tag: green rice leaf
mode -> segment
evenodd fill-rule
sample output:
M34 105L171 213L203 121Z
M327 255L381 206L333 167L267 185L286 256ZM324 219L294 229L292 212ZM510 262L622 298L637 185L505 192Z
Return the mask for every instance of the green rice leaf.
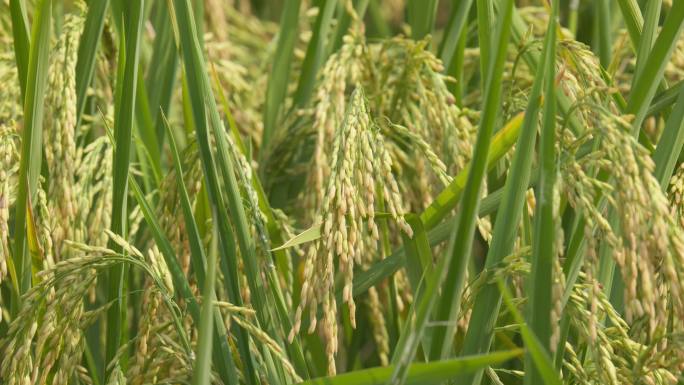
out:
M173 8L178 30L188 93L194 125L208 193L212 214L219 231L219 250L221 254L221 270L228 283L226 287L229 301L238 306L242 306L238 281L236 246L225 208L224 195L221 190L216 164L211 149L209 135L209 125L207 119L207 103L215 103L213 99L206 96L211 92L206 73L207 68L204 62L201 45L198 40L198 36L192 8L188 0L174 0ZM250 384L258 384L255 369L255 363L249 347L250 338L244 328L236 327L237 346L246 374L246 381ZM229 381L229 374L224 372L221 377L225 381ZM217 114L214 107L212 114ZM222 144L222 139L217 142Z
M287 91L287 84L289 77L293 52L298 30L299 9L301 0L286 0L283 7L283 11L280 22L280 31L277 43L275 56L269 78L264 109L264 126L262 138L262 146L267 149L273 136L275 135L277 119L283 105Z
M512 296L502 279L498 277L497 284L504 302L508 309L513 315L520 329L521 335L525 344L526 350L532 357L539 371L544 384L553 385L561 385L562 382L554 368L548 352L538 340L525 323L522 316L513 303Z
M122 31L119 49L119 59L116 86L115 117L114 124L114 142L112 210L111 231L125 239L127 235L128 221L128 207L127 203L128 187L128 179L132 138L132 129L135 113L136 89L143 19L144 0L135 0L126 5L125 12L117 15L124 19L125 31ZM116 356L122 341L126 323L127 301L125 291L126 270L122 264L117 264L109 271L107 300L113 303L107 312L106 362L111 362ZM112 241L110 245L113 250L122 253L123 249L119 245ZM125 361L125 356L119 358Z
M296 246L313 241L320 238L321 234L321 224L316 224L301 233L290 239L286 242L280 246L273 249L270 251L275 251L282 250Z
M678 159L681 153L684 142L684 87L679 87L679 95L673 109L668 118L664 129L653 156L655 164L654 176L658 179L663 190L667 189Z
M313 34L307 48L306 55L304 59L300 73L298 85L294 95L294 104L299 107L304 107L308 102L313 92L317 75L321 66L326 58L327 39L330 33L330 28L338 1L336 0L323 0L323 4L315 23L313 27Z
M18 75L18 79L21 91L22 98L25 99L27 83L27 73L29 66L30 49L29 30L30 29L25 6L23 0L10 0L9 3L12 26L14 51Z
M102 0L89 2L84 28L81 37L78 50L78 57L76 67L76 87L77 105L76 109L77 113L77 126L80 125L81 120L85 107L87 90L91 83L94 71L98 48L106 17L106 12L109 5L109 0Z
M180 197L185 226L191 251L191 262L199 284L205 287L205 278L207 274L207 261L198 228L196 219L193 214L192 207L184 181L180 157L168 122L162 111L161 118L169 140L169 145L173 159L173 165L176 175L176 182ZM215 308L212 313L214 331L212 332L213 342L211 346L213 353L213 361L217 371L222 378L227 378L233 381L237 381L237 370L232 358L233 354L228 345L225 327L222 316ZM160 230L156 235L163 244L164 241ZM185 288L186 284L182 283L180 287ZM207 320L200 319L200 323ZM150 226L154 228L159 226Z
M456 6L453 6L450 14L448 23L444 32L444 37L439 49L439 57L446 68L450 68L455 55L457 51L457 47L459 40L466 30L468 14L473 0L464 0L462 1L454 2Z
M41 169L42 157L42 142L44 101L49 63L48 57L50 41L52 0L40 0L37 4L34 14L34 20L31 38L33 42L29 53L24 103L23 108L24 124L21 143L21 152L18 179L18 188L15 209L14 254L14 263L19 284L19 296L27 291L31 285L31 261L26 249L26 215L29 210L28 206L35 198ZM19 299L17 297L13 306L18 306ZM15 43L21 45L21 40Z
M438 3L438 0L408 0L407 5L407 18L408 22L411 27L411 35L413 39L419 40L424 38L432 33L434 26Z
M393 372L391 383L401 383L406 377L409 363L412 361L426 328L428 319L437 300L439 290L444 283L447 276L465 274L464 262L470 256L471 240L474 232L480 199L480 194L487 165L489 148L494 127L499 112L501 93L501 81L504 63L510 35L513 1L509 0L505 4L497 23L495 58L488 70L486 91L483 103L483 113L472 159L472 164L464 190L457 222L445 256L439 262L431 274L423 279L425 291L421 301L413 304L409 317L415 317L415 323L407 323L401 333L392 361L396 366Z
M484 355L464 357L449 360L426 363L416 363L410 365L404 384L419 385L441 384L445 381L453 379L455 375L462 374L507 361L522 354L521 348L508 351L496 352ZM376 385L387 384L394 369L393 366L360 370L335 376L310 380L300 383L300 385Z
M430 230L439 223L455 208L458 203L469 176L471 166L469 165L455 177L451 184L447 186L421 214L420 217L426 229ZM516 142L517 141L524 115L521 113L512 118L507 124L496 133L491 142L488 154L487 165L487 170L491 170Z
M543 119L543 124L540 136L539 158L540 170L539 185L535 192L536 203L534 218L534 227L531 264L532 269L528 284L529 292L528 317L530 328L545 351L551 351L552 317L553 265L557 254L555 248L558 224L554 215L555 188L557 171L556 152L556 121L555 76L556 36L555 31L559 5L559 0L553 0L552 4L551 19L547 33L546 57L544 66L545 96ZM528 353L526 362L525 383L530 384L536 384L543 380L540 374L542 370L538 365L533 355Z
M643 71L635 79L629 95L626 112L635 115L633 123L634 133L638 132L645 117L649 106L655 94L658 87L658 80L662 77L673 50L678 40L681 30L684 25L684 2L675 2L672 7L667 16L661 30L643 67Z

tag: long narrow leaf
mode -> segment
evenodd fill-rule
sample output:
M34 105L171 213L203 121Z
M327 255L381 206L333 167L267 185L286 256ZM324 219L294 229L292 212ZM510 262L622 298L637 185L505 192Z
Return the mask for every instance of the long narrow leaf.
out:
M325 59L327 38L328 38L333 16L337 5L337 0L324 0L313 28L313 34L307 48L306 55L302 64L298 85L294 95L294 103L299 107L304 107L309 100L313 91L317 75L320 68Z
M126 14L120 14L125 20L126 31L121 34L120 57L119 70L117 76L117 93L118 99L115 104L115 111L114 132L115 144L113 164L113 183L111 227L112 232L125 238L127 233L127 225L128 211L127 207L128 179L131 145L131 130L135 113L136 85L138 74L139 49L143 19L144 0L136 0L129 3L126 9ZM107 328L106 363L114 359L122 341L123 326L126 321L125 268L122 264L116 264L109 273L108 280L109 287L108 300L113 302L107 313ZM112 250L123 251L118 244L111 242Z
M502 298L508 309L513 315L520 328L520 331L528 353L532 356L535 363L539 371L544 384L549 385L561 385L562 383L558 375L555 371L549 354L538 340L534 334L530 331L528 326L526 325L522 316L513 303L512 296L502 279L498 277L497 284Z
M401 383L406 377L409 363L413 360L419 342L422 338L427 322L437 298L438 291L451 271L465 271L463 261L469 258L480 199L480 195L487 164L489 148L494 127L500 106L502 73L510 35L513 0L508 0L504 6L502 15L498 20L496 37L497 47L495 57L488 70L486 93L484 98L483 113L472 159L472 164L461 202L461 210L446 254L430 276L425 278L425 293L421 302L413 305L411 314L416 317L414 323L406 323L391 362L396 366L392 376L392 382Z
M201 313L200 317L198 342L196 352L196 358L193 374L192 385L209 385L211 382L211 354L213 342L214 314L214 309L217 255L217 251L212 251L209 256L202 295L203 300Z
M634 78L638 78L642 73L647 60L657 35L658 22L660 17L661 5L661 1L655 0L648 0L646 7L646 17L637 50L637 58Z
M42 143L44 99L47 79L49 46L50 44L52 0L42 0L37 3L34 15L34 21L31 37L32 43L29 55L25 95L23 107L24 119L19 170L19 183L16 201L14 243L14 264L19 284L20 295L24 293L29 289L31 282L31 276L30 259L26 251L26 215L29 202L34 200L41 168L42 158ZM18 305L18 301L13 302Z
M681 153L684 142L684 87L680 87L678 98L666 124L653 156L655 164L654 175L660 183L661 187L665 190L668 185L675 168L677 160Z
M465 169L456 176L450 185L447 186L421 214L420 217L427 230L431 229L439 223L455 208L458 203L469 176L471 166L469 164ZM511 148L518 138L523 120L524 114L518 114L507 123L493 138L488 153L487 170L491 170L496 164Z
M413 39L419 40L432 33L435 21L438 3L436 0L408 0L407 5L407 16L408 22L411 27L411 33Z
M161 113L162 124L164 125L169 141L169 145L173 159L173 164L176 175L176 184L179 191L185 226L187 232L191 253L191 262L198 282L201 286L205 286L205 277L207 273L207 261L196 221L193 215L192 208L186 187L185 187L180 157L169 125L163 113ZM222 379L230 379L230 381L237 382L237 375L235 365L232 359L232 353L228 344L223 318L216 309L213 313L213 323L214 331L212 334L214 341L212 345L213 357L213 361L217 371ZM161 239L160 234L156 235Z
M635 115L633 123L634 133L638 131L645 117L651 101L654 96L658 86L658 81L662 76L668 63L679 37L681 30L684 25L684 2L679 1L674 3L655 42L641 73L635 80L631 89L626 110L627 113Z
M524 119L520 136L517 143L516 150L505 185L500 211L498 218L506 218L496 222L492 235L492 242L490 246L486 261L487 266L494 266L512 252L517 234L517 224L520 219L523 207L524 199L530 177L537 128L538 114L541 102L540 95L544 77L538 75L533 85ZM457 319L460 309L460 299L464 284L466 263L467 258L463 259L458 270L451 270L445 281L449 284L444 291L438 308L437 321L444 321ZM453 326L445 327L440 326L436 328L433 335L435 342L432 347L431 357L435 359L439 357L448 357L452 348L451 343L454 330ZM555 23L549 23L540 67L544 73L551 67L555 65L554 55L555 35ZM480 319L475 319L473 324L478 326L477 330L484 331L486 323L482 323ZM475 311L480 304L476 302ZM489 306L495 305L489 302Z
M440 384L448 380L453 379L455 375L471 372L489 366L504 362L521 354L523 350L518 349L509 351L496 352L485 355L465 357L449 360L410 365L404 384L409 385L421 385ZM379 385L386 384L394 369L393 365L388 367L359 370L349 373L331 377L310 380L300 383L300 385L345 385L349 384L360 385Z
M262 138L262 146L267 149L271 139L275 134L277 118L285 99L295 41L298 34L298 24L300 4L301 0L286 0L283 6L283 12L280 23L280 29L275 56L269 78L264 108L264 126Z
M492 39L494 38L493 31L494 23L493 19L494 15L493 2L490 0L477 0L477 21L478 41L480 49L480 72L482 77L481 86L484 92L489 85L487 77L489 76L489 70L492 58L492 51L494 48Z
M594 4L596 11L595 20L597 39L597 51L600 62L604 69L609 67L611 61L612 45L612 37L611 33L612 25L611 19L610 0L596 0Z
M535 193L536 201L533 243L531 261L531 273L528 286L529 290L529 306L528 317L531 330L537 338L544 349L550 351L552 324L551 316L552 308L553 267L555 256L555 241L557 224L554 217L554 191L556 179L556 156L555 152L556 140L555 60L556 45L555 32L559 0L553 0L552 4L551 19L547 33L548 44L546 48L548 52L544 68L545 94L545 102L543 116L543 124L540 136L539 160L540 170L539 184ZM542 382L541 369L535 363L534 357L527 355L525 381L528 385Z
M628 32L631 40L636 48L637 44L636 43L640 41L640 37L643 29L644 20L637 0L616 0L619 6Z
M202 79L203 73L206 69L198 37L191 5L188 0L174 0L173 8L183 59L184 71L194 124L201 159L212 213L219 230L219 249L221 253L221 268L227 281L226 287L229 300L239 307L242 303L238 284L237 263L235 249L235 244L225 211L225 204L223 196L220 191L218 176L210 145L205 101L206 93L206 86ZM249 336L244 329L238 327L236 331L238 350L244 366L247 381L250 385L259 383L255 374L254 361L249 346ZM230 379L222 376L224 382Z
M23 0L10 0L9 5L12 24L13 42L14 47L15 59L17 65L18 79L21 91L22 99L25 99L29 64L30 51L29 28L25 5Z
M456 52L458 41L461 37L466 29L468 13L472 4L472 0L455 1L455 6L453 6L439 51L439 57L442 61L446 69L449 68Z
M367 270L355 275L353 283L353 294L355 297L360 295L386 278L401 268L405 266L405 249L399 248L386 258L372 266ZM434 246L448 240L457 219L453 217L436 226L428 232L428 237L430 242L430 246ZM482 200L478 215L481 217L491 214L497 210L501 203L503 195L503 188L492 193ZM337 297L342 298L340 293Z
M157 140L159 147L163 147L165 131L163 120L161 116L163 112L168 116L170 112L172 95L177 83L179 61L172 28L173 24L169 21L170 16L166 5L158 1L156 10L155 27L156 32L152 54L149 65L150 70L147 74L146 81L149 107L156 130Z
M77 125L80 124L85 105L87 90L92 80L100 39L104 26L107 11L109 4L109 0L90 1L87 13L84 27L79 44L78 53L78 57L76 65L76 87L77 105L76 109L77 115Z

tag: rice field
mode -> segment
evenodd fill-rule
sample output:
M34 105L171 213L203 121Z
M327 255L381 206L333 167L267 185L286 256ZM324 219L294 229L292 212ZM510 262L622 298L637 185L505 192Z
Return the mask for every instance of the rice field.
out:
M521 384L684 385L684 3L677 0L0 0L0 383L10 385L284 384L323 385L417 384L482 385Z

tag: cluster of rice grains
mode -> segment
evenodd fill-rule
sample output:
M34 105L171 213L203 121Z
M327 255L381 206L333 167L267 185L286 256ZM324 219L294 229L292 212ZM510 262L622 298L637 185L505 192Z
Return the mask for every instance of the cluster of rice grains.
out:
M297 332L301 324L302 311L307 306L310 312L310 332L315 330L319 303L323 309L323 331L327 345L329 373L336 373L334 356L337 350L337 309L334 284L336 271L341 274L344 281L343 300L349 307L351 324L355 327L355 307L352 290L352 282L355 265L368 266L378 253L379 232L375 217L375 199L384 200L390 214L402 231L410 235L412 231L403 218L403 209L398 187L391 170L392 162L377 128L372 125L362 89L358 87L352 94L348 109L341 124L335 128L331 144L317 155L324 157L323 152L330 155L330 160L323 163L331 166L327 176L328 184L323 187L321 201L315 222L321 224L321 237L309 249L306 258L300 304L297 310L294 327L290 338Z
M560 43L560 86L571 99L582 130L578 131L567 122L559 134L560 168L559 189L580 220L584 237L583 254L576 257L584 258L583 269L568 306L573 320L591 345L591 359L595 367L569 367L571 374L591 380L617 384L643 377L648 383L671 383L684 362L681 353L671 354L681 348L681 325L672 325L671 316L680 319L684 316L682 304L684 269L684 235L681 224L675 222L666 196L653 174L655 166L650 154L635 138L632 117L620 115L611 95L618 90L609 87L601 76L598 60L586 47L571 40ZM624 287L624 321L605 296L611 289L601 286L602 278L612 272L611 261L618 267ZM648 361L643 354L644 349L659 357L669 353L668 359ZM641 373L633 373L636 362L640 365ZM605 318L609 319L612 326L606 327ZM565 347L572 357L572 346Z
M81 269L78 262L54 265L59 261L76 257L81 253L72 253L65 243L67 239L97 243L95 237L88 237L88 229L100 239L103 235L95 230L108 227L108 206L98 207L96 201L106 202L110 200L105 192L112 187L105 179L110 176L109 167L101 167L111 158L101 156L102 148L93 145L76 149L76 115L75 76L76 56L83 18L76 15L67 15L63 30L51 51L48 77L49 91L45 111L44 140L47 172L53 182L48 185L48 191L39 188L34 204L35 208L32 219L35 223L39 251L38 268L43 269L37 275L37 284L24 296L21 310L12 321L3 343L3 350L9 354L0 368L3 378L10 384L68 384L74 372L81 376L85 371L79 368L83 347L82 332L98 313L85 311L83 297L94 289L95 275L90 267ZM9 208L15 198L19 160L18 148L19 136L15 128L13 111L20 111L17 94L3 92L2 106L16 106L3 110L0 128L0 229L0 279L6 276L9 257ZM10 91L15 82L7 80Z
M277 32L277 26L237 11L229 1L210 0L206 5L206 13L208 22L205 43L211 69L229 102L233 116L241 133L259 148L263 131L262 112L264 101L262 94L267 85L268 65L272 59L272 48L268 45Z
M51 48L43 135L46 173L52 183L41 183L34 204L34 218L40 255L36 284L23 298L21 311L13 318L1 346L9 355L0 368L0 376L9 384L69 384L74 373L85 383L91 383L86 370L80 367L84 346L84 330L106 310L106 306L86 310L83 298L94 300L97 275L120 260L111 250L103 249L110 237L102 230L109 227L111 204L112 149L109 139L103 135L80 146L92 126L85 121L80 131L76 131L76 97L75 72L78 44L85 19L79 14L67 14L60 34ZM15 198L19 163L19 134L14 120L20 110L17 92L2 93L2 111L0 133L0 281L7 276L7 262L9 258L9 213ZM171 281L160 254L153 247L147 260L136 254L140 259L137 263L150 268L168 290L173 291ZM141 319L140 345L144 345L145 320L155 317L152 312ZM106 69L110 67L99 64L105 71L98 81L105 82L112 80ZM177 354L163 364L169 369L178 363ZM138 383L135 364L131 366L128 378ZM149 301L158 301L157 289L151 291ZM8 90L14 90L15 81L7 80ZM146 349L140 347L140 357L144 357ZM0 69L4 80L4 60ZM167 329L169 324L167 319L162 325ZM116 372L109 378L114 382Z
M410 236L412 231L403 218L403 212L423 210L443 187L451 182L451 176L464 168L470 156L475 130L470 118L474 113L460 110L447 87L448 78L442 74L443 66L426 47L429 41L419 41L398 37L371 44L366 43L362 34L362 26L356 20L339 51L331 56L322 70L311 117L315 145L306 198L310 223L321 225L321 238L313 243L306 254L301 299L290 338L300 329L305 308L309 311L309 333L316 329L318 307L322 305L322 332L327 343L329 373L335 373L334 357L337 350L337 315L334 283L339 272L343 282L342 299L348 306L351 325L355 326L355 305L352 290L354 268L366 269L374 262L389 254L391 245L401 240L397 231L388 232L390 224ZM381 364L388 363L387 331L384 318L388 300L396 302L400 309L412 298L404 272L400 271L392 278L398 294L396 299L388 298L387 284L369 289L366 302ZM392 223L388 224L375 218L377 212L388 212Z
M79 204L84 202L78 202L79 191L75 191L78 156L76 144L76 97L75 72L77 57L78 43L82 28L83 18L71 14L66 16L62 35L51 53L50 71L48 77L48 93L46 103L44 136L43 137L46 163L50 173L50 183L46 192L50 198L47 209L56 222L51 225L53 242L58 247L55 251L57 261L61 259L63 240L83 241L85 236L82 217L77 219L78 211L86 212L79 209Z
M682 351L682 325L674 320L683 318L684 238L682 217L684 197L684 168L680 167L671 181L669 202L654 174L655 165L650 153L634 136L633 116L621 116L614 101L616 92L628 92L632 76L623 74L627 67L621 66L614 79L616 86L609 85L594 53L586 46L570 38L569 31L563 30L564 39L558 42L557 73L558 85L570 102L570 112L577 120L576 124L559 115L557 151L560 155L557 191L561 201L574 211L574 225L583 236L583 242L573 255L564 255L563 231L558 229L556 250L562 255L555 262L553 295L554 301L552 346L557 343L561 317L567 318L579 333L579 338L589 346L583 360L578 358L575 344L566 343L564 355L564 375L579 383L632 383L638 378L649 384L673 384L684 366ZM623 283L624 313L617 312L606 295L611 288L602 287L602 279L612 272L611 264L615 264L615 272ZM520 13L536 32L544 31L549 12L541 8L523 8ZM581 259L581 272L574 286L566 289L565 277L560 265L569 257ZM520 64L509 83L525 98L531 77L526 66ZM472 293L477 291L483 276L470 282L461 313L467 319ZM678 62L675 55L665 71L668 79L679 80ZM509 256L506 269L492 273L515 277L513 263ZM524 50L535 49L537 40L526 41L531 33L523 40ZM472 67L476 54L466 52L466 66ZM572 291L567 306L560 300L567 289ZM647 121L646 133L657 138L659 132L648 129L654 123ZM519 272L526 275L527 269L521 266ZM630 52L617 52L629 57Z
M162 300L168 312L178 317L179 311L170 297L172 286L168 269L156 250L150 250L148 258L120 237L105 230L105 235L121 246L127 253L127 257L101 246L93 246L67 241L63 245L72 257L39 272L37 278L39 283L30 289L24 297L22 309L10 325L5 348L12 354L0 365L0 372L8 384L69 384L73 371L78 369L85 346L83 331L105 312L107 306L86 310L83 299L92 288L98 275L120 262L125 261L141 268L154 284L145 289L147 310L140 321L140 327L136 341L136 355L126 375L134 383L144 383L144 378L173 379L179 376L189 378L189 354L180 344L178 336L185 334L177 327L170 332L174 324L167 319L161 323L150 322L157 316L157 309ZM153 348L159 350L151 356L148 350L149 340L154 341ZM160 375L160 368L170 371ZM177 365L183 361L186 365ZM149 363L144 359L149 356ZM122 351L129 348L124 346Z

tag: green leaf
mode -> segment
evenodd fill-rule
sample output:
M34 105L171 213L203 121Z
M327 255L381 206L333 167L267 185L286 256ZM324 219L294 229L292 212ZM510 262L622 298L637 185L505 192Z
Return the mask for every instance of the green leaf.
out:
M238 245L251 295L251 302L255 308L258 321L257 325L274 338L275 342L281 342L285 334L283 318L289 317L283 305L284 301L280 292L280 286L273 282L273 271L263 270L272 263L270 254L263 258L257 255L255 250L256 246L252 238L235 172L241 173L240 169L236 170L231 150L227 146L225 133L211 87L201 48L196 37L194 19L187 0L175 0L175 13L179 29L188 87L200 150L206 178L209 196L221 239L221 268L228 283L229 299L236 305L241 305L237 256L233 231L236 236ZM265 350L262 355L266 362L267 376L273 381L285 382L283 364L278 360L273 360L269 351ZM237 340L244 360L249 367L243 369L252 383L258 383L259 379L251 366L251 352L248 344L249 338L245 333L244 337ZM210 128L217 147L218 167L214 163L208 137ZM225 207L230 211L233 225L231 230ZM267 285L261 277L264 272L272 283ZM227 201L223 201L221 186L225 187ZM217 171L221 173L223 185L220 184ZM205 113L209 114L210 121L208 123Z
M283 5L283 11L280 22L280 26L275 55L268 82L264 110L264 126L262 138L262 148L267 150L271 140L276 133L276 127L277 119L282 107L286 96L292 58L295 44L298 33L298 24L299 12L301 0L286 0Z
M480 64L481 84L483 95L485 91L485 87L489 86L488 80L492 51L494 42L492 41L494 24L493 17L494 17L493 2L490 0L477 0L476 4L477 16L477 22L478 40L480 51Z
M171 129L162 111L161 119L169 139L169 145L173 160L173 166L176 173L176 184L179 192L184 221L191 253L191 262L199 285L205 286L205 277L207 273L207 262L198 227L195 219L187 190L185 186L181 161ZM214 330L212 334L214 341L212 345L213 361L217 371L222 379L227 378L233 383L237 383L237 370L232 359L232 353L229 346L223 319L219 311L214 308L213 317ZM160 230L156 235L163 244L164 241ZM152 229L160 227L151 225ZM185 288L185 283L180 286Z
M557 224L554 215L555 186L557 173L555 148L556 144L556 110L555 87L556 25L558 14L559 0L552 0L551 20L547 32L546 58L544 68L545 89L545 101L543 116L543 124L540 136L539 156L540 174L538 187L535 192L536 202L534 221L534 229L531 262L531 273L528 283L529 292L528 316L530 328L539 341L541 346L547 351L551 350L552 318L553 265L557 254L555 248ZM532 355L528 353L526 362L525 383L530 384L540 383L542 379L540 374L541 368L537 366Z
M282 245L278 247L271 250L271 251L275 251L282 250L296 246L313 241L320 238L321 234L321 224L316 224L299 234L290 239Z
M153 122L156 132L157 140L160 150L163 146L165 131L162 116L162 112L168 116L172 105L171 101L177 86L177 78L179 63L170 15L166 4L162 2L157 2L155 10L155 36L152 53L148 67L153 70L148 71L146 81L149 109L152 114Z
M10 0L9 3L13 37L13 43L17 68L19 85L21 90L22 100L24 100L26 95L27 79L27 73L29 66L30 49L29 32L29 25L25 6L23 0Z
M111 232L126 238L127 232L128 205L127 204L129 167L132 138L131 134L135 112L136 88L138 73L138 66L143 19L144 0L135 0L128 3L124 13L118 15L124 20L125 31L121 31L116 88L114 132L113 186L112 200ZM117 264L110 270L108 278L108 301L113 302L107 313L106 362L110 362L115 358L122 341L126 319L125 270L123 264ZM123 252L122 248L112 241L110 245L112 249L118 252ZM125 360L125 356L120 359Z
M662 189L666 191L675 168L677 160L681 153L684 142L684 87L679 87L679 95L672 111L669 116L664 129L653 156L655 164L654 175L660 183Z
M469 176L471 164L459 173L453 180L434 200L421 214L420 217L425 227L429 230L433 228L455 208L458 203ZM492 140L488 153L487 166L488 171L492 169L500 159L504 156L517 140L523 120L524 115L521 113L512 118L503 128L499 130Z
M170 241L163 231L156 217L152 208L147 201L140 187L131 174L129 180L133 196L141 209L144 218L147 225L150 229L152 236L168 267L173 281L175 293L183 302L187 302L190 314L194 319L199 320L200 316L200 309L176 256L174 249Z
M227 283L226 287L229 301L238 306L242 305L240 294L236 248L232 230L227 216L225 200L221 189L216 165L210 145L209 130L209 125L207 121L207 103L210 110L214 102L206 72L207 71L202 50L202 46L199 41L193 12L189 0L173 0L173 8L178 36L182 54L185 77L198 146L213 218L218 228L219 240L219 250L221 254L221 269ZM249 335L244 328L236 327L235 334L238 350L244 366L245 379L248 384L257 384L258 380L256 376L255 365L249 346ZM230 383L227 373L222 373L222 380L226 383ZM214 105L213 111L209 111L212 115L212 120L217 112ZM222 144L223 140L217 140L217 144ZM221 129L217 126L216 131Z
M146 222L152 232L154 240L160 251L168 268L172 280L174 293L170 293L179 298L180 302L187 303L191 315L197 324L200 320L200 314L199 306L190 288L189 284L177 259L172 245L161 229L160 225L155 217L152 209L146 200L141 189L131 174L128 177L132 193L140 208ZM191 348L189 339L182 326L178 327L181 332L179 333L186 351L189 353ZM176 324L181 324L177 320Z
M612 52L612 37L611 33L612 25L611 19L610 0L594 0L595 14L595 21L597 36L597 47L596 51L600 60L601 65L606 69L610 65Z
M431 275L424 277L425 293L420 302L412 305L409 319L415 318L415 322L405 324L391 362L396 365L391 382L400 384L406 378L408 366L413 359L426 328L428 319L437 300L438 292L448 275L465 273L465 269L459 272L470 255L480 199L480 195L487 166L492 135L501 104L501 94L503 70L510 35L512 10L514 5L512 0L507 0L497 23L495 58L489 68L488 81L483 102L483 111L469 173L464 190L456 226L454 226L453 234L446 252ZM446 286L442 292L450 289Z
M649 107L647 114L647 116L653 116L662 112L673 104L674 104L677 99L681 89L684 85L684 81L680 81L669 88L661 92L654 97L652 102Z
M634 79L632 88L631 88L625 113L636 115L633 124L633 130L637 134L647 113L648 108L655 94L659 84L658 81L662 77L678 39L681 30L684 25L684 2L679 1L674 3L668 14L640 75Z
M418 303L421 302L424 295L421 285L421 277L433 275L434 265L434 261L429 239L425 228L417 215L413 214L409 214L405 217L413 232L412 238L402 232L402 238L404 247L406 271L411 289L414 294L414 302ZM430 335L423 336L423 350L428 352L430 344Z
M549 354L533 333L529 329L520 313L513 303L512 296L510 292L501 278L497 278L497 285L504 302L508 309L514 317L519 326L522 338L525 344L526 350L532 357L536 366L539 371L544 384L549 385L561 385L562 382L554 368Z
M440 384L451 379L456 375L470 372L507 361L523 354L521 349L506 351L496 352L485 355L465 357L449 360L426 363L415 363L410 365L404 384L409 385L421 385ZM382 385L387 384L395 367L391 365L386 367L358 370L348 373L338 375L333 377L319 378L299 383L302 385Z
M337 4L337 0L323 0L322 9L319 9L319 14L313 27L313 33L307 49L300 73L298 85L294 95L294 104L298 107L304 107L308 102L314 89L317 75L322 64L326 58L326 46L327 39L330 33L330 28L334 13Z
M413 230L413 236L409 237L402 232L402 236L406 258L407 273L412 290L416 294L419 286L420 280L426 272L431 272L433 267L433 257L428 235L419 217L414 214L404 216L406 220ZM418 301L418 295L413 300Z
M492 233L492 239L486 259L486 266L494 266L512 252L518 232L518 224L520 220L530 179L541 97L541 92L544 76L537 76L533 85L515 152L504 187L503 198ZM457 269L449 270L436 316L437 322L459 319L461 293L463 289L469 252L464 252ZM431 359L446 358L451 354L454 328L449 322L448 326L438 326L432 335L435 342L432 347ZM551 22L546 32L544 49L539 65L544 74L555 63L555 25ZM487 330L490 318L475 318L470 325L474 325L473 329L468 331L464 345L465 354L470 354L474 345L467 345L468 337L480 332L484 336L491 336L492 330ZM473 315L480 315L479 308L489 307L490 312L481 312L483 316L490 317L496 313L498 299L494 302L486 302L487 296L474 304ZM477 353L486 352L488 345L483 340L479 340ZM485 287L480 293L489 290ZM480 300L479 293L476 299Z
M636 48L637 44L640 40L643 28L644 21L637 0L616 0L619 6L628 32L631 40Z
M662 2L658 0L649 0L646 5L646 18L640 38L637 50L637 56L636 67L633 77L637 78L641 75L657 35Z
M354 297L359 296L371 287L376 285L383 280L394 273L405 265L405 249L401 246L389 256L373 265L367 270L355 275L353 283L353 293ZM430 246L434 246L448 240L457 218L453 217L437 225L433 229L429 230L428 235ZM483 217L496 211L502 201L503 193L503 188L490 194L483 200L479 210L479 216ZM341 293L338 293L338 297L342 298Z
M464 0L452 2L456 3L452 8L447 26L444 32L444 37L440 46L438 55L446 68L450 68L454 56L457 51L457 47L459 40L463 36L466 29L468 14L472 4L472 0Z
M438 3L438 0L408 0L406 7L407 7L407 19L408 23L411 27L411 35L413 39L418 40L425 38L427 35L431 35L434 27Z
M30 202L34 200L37 189L42 160L42 146L43 116L45 92L49 67L49 52L51 29L51 20L52 0L39 0L36 5L31 39L33 43L29 53L25 95L23 107L24 125L22 134L17 196L15 205L14 264L19 284L20 293L14 293L19 296L27 291L31 284L31 261L26 249L26 216ZM16 298L12 305L18 307L20 298Z
M280 280L278 276L278 272L284 276L287 283L292 282L292 270L289 263L289 257L284 249L270 251L274 254L267 256L267 260L275 262L276 269L268 269L269 284L275 305L277 314L280 319L282 330L289 331L292 326L285 300L280 289ZM253 172L251 182L252 187L257 194L258 206L266 218L266 233L259 234L260 238L268 239L272 242L283 243L282 232L280 225L274 216L273 211L267 199L261 183L257 175ZM237 148L249 160L250 155L244 145L226 97L216 75L215 68L212 66L216 87L229 124L230 129ZM309 370L301 346L299 336L295 336L291 342L286 346L298 374L303 378L309 378ZM248 183L240 168L239 170L242 183Z
M637 55L637 67L633 79L634 80L640 75L650 52L658 29L661 1L657 0L646 4L646 21L644 21L639 5L636 0L618 0L618 4L624 20L634 51ZM658 87L659 91L664 91L668 88L665 80L661 77ZM640 141L645 137L640 134ZM620 109L625 110L624 105Z
M106 17L106 12L109 5L109 0L90 1L84 27L81 37L78 50L78 56L76 66L76 87L77 105L76 109L77 113L77 125L81 125L80 124L85 107L86 96L87 90L92 80L98 48Z
M209 254L209 259L207 263L207 267L202 295L203 301L199 322L198 341L196 351L196 357L192 380L192 385L207 385L211 384L211 354L213 342L214 314L215 287L216 277L217 252L214 251Z

